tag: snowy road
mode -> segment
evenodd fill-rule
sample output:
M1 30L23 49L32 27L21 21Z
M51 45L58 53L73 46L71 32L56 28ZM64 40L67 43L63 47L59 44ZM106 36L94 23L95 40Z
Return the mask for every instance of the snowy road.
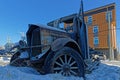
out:
M102 63L110 65L119 66L120 66L120 61L101 61Z
M102 62L97 69L92 72L91 74L87 74L85 75L86 79L85 79L78 77L70 76L72 77L65 77L59 74L52 74L44 75L40 75L35 69L26 67L14 67L7 65L3 66L4 64L5 62L5 65L7 61L9 64L9 61L0 59L0 63L2 66L0 66L0 80L120 80L120 61L102 61Z

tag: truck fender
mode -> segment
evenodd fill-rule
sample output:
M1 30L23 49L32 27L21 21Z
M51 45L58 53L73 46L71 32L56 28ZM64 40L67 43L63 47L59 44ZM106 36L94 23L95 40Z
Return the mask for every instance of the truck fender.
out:
M80 54L82 58L82 54L79 46L77 43L77 42L70 38L58 38L60 39L56 39L51 45L51 50L54 51L54 52L59 50L66 46L74 49L80 53Z

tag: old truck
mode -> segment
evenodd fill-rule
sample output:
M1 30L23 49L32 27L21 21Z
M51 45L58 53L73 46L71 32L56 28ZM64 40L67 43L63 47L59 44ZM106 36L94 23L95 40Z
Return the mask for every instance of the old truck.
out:
M64 76L70 76L72 75L77 76L84 77L85 72L88 72L93 70L94 66L98 65L98 60L96 59L93 60L89 53L90 53L89 50L87 32L87 28L85 24L84 19L83 4L82 0L81 1L81 5L79 13L74 16L73 21L72 27L70 30L69 28L65 30L63 29L59 29L59 24L63 23L66 21L68 21L69 22L66 23L70 23L68 20L67 17L68 16L60 18L51 22L46 26L39 24L40 25L34 24L29 24L29 28L26 34L27 41L23 41L21 40L19 41L19 45L17 45L18 50L15 52L10 61L10 65L17 66L30 66L34 68L42 74L56 73L61 74ZM71 30L73 31L70 31Z

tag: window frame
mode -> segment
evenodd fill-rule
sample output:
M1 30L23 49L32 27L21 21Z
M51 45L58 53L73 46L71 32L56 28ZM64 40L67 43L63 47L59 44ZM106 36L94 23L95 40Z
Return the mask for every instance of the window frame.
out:
M99 43L99 37L94 37L93 41L94 45L98 45Z
M88 24L92 24L93 20L93 19L92 15L91 15L87 17L87 22Z
M99 32L99 28L96 24L96 26L93 26L93 33L96 34ZM97 31L96 32L96 30L97 30Z

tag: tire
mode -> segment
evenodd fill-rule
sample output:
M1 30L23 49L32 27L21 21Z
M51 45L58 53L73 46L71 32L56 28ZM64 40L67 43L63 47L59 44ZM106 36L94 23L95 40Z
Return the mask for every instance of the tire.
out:
M20 56L20 52L16 52L15 55L14 53L10 60L10 63L16 59Z
M70 76L72 75L77 76L84 77L84 70L85 72L84 67L84 62L79 53L73 49L68 47L64 47L64 48L60 50L55 53L51 52L47 57L47 59L46 59L44 68L47 74L48 73L59 73L63 75L64 76Z
M20 54L20 52L16 52L11 58L10 63L11 66L22 67L28 66L26 65L28 64L24 61L27 59L21 59L19 58Z

